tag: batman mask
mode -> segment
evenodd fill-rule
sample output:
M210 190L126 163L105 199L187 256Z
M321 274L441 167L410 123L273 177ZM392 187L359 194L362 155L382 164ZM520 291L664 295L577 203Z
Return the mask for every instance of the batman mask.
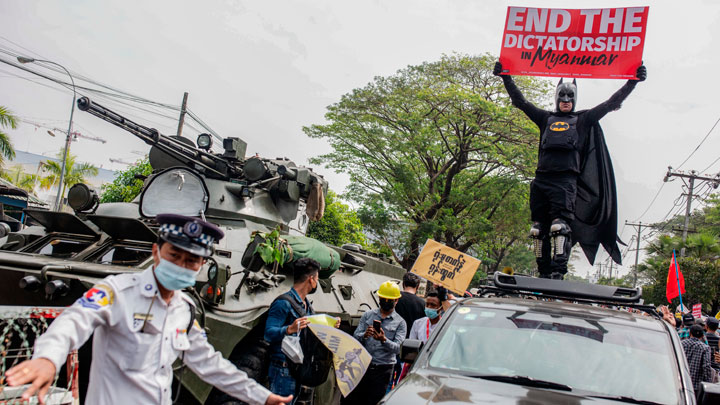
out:
M564 83L562 77L557 85L555 98L556 106L556 111L560 111L559 106L560 102L572 102L572 107L571 111L574 111L576 106L577 100L577 90L576 81L574 78L572 83Z

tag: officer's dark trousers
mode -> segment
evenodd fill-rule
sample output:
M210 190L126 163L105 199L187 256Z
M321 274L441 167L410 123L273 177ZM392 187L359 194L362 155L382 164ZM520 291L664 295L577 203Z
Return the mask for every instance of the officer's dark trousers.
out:
M572 244L570 235L567 235L564 254L557 256L553 259L551 255L551 244L549 231L553 220L562 219L568 226L574 219L575 205L577 193L577 174L569 172L561 173L536 173L536 178L531 182L530 198L531 220L541 224L542 249L542 257L536 259L539 272L543 275L548 275L554 272L565 274Z
M341 405L374 405L381 400L387 391L387 387L392 375L394 364L379 365L371 364L358 385L348 396L341 401Z

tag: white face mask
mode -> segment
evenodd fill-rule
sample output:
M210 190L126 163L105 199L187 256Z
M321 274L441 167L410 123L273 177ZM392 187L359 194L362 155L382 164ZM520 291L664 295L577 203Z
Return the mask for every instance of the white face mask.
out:
M174 264L164 259L160 258L160 263L154 268L154 273L159 283L165 288L169 290L179 290L194 286L198 272Z

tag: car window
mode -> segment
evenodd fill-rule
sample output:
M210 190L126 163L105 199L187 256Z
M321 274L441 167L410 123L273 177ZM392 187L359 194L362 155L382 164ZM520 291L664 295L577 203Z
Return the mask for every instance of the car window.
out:
M676 378L677 368L669 337L661 332L612 323L609 318L587 319L528 311L464 307L457 309L442 330L430 356L429 363L431 367L476 375L524 376L568 385L575 391L584 391L601 395L624 396L661 403L678 403L679 382Z

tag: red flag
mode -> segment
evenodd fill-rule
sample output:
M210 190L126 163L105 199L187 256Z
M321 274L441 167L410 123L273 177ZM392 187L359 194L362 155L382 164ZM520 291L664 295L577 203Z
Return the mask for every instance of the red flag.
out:
M675 257L675 253L673 251L673 256L669 268L666 285L666 295L668 302L671 302L671 299L677 297L681 294L685 294L685 285L684 278L682 274L677 265ZM679 277L679 283L677 282Z

